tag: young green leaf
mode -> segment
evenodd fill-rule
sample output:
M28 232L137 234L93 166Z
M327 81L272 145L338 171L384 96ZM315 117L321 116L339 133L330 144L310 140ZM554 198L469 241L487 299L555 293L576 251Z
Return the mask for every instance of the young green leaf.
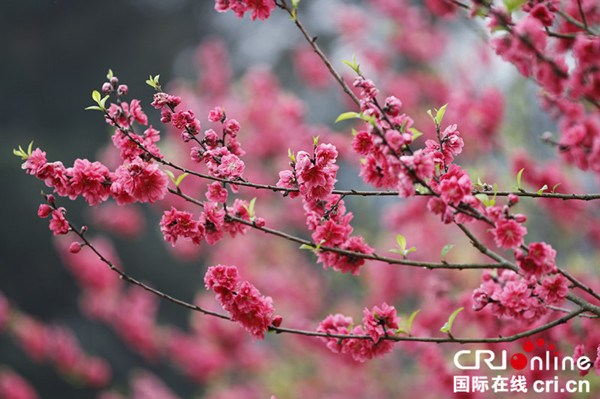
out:
M189 173L184 173L179 176L178 177L175 182L174 181L176 187L180 187L179 186L183 180L183 179L189 175Z
M98 106L89 106L84 109L86 110L96 110L103 111L104 109L102 107Z
M557 183L557 184L553 186L552 191L552 193L555 193L556 188L562 183Z
M112 69L109 69L107 74L106 76L108 80L112 79L114 76Z
M356 112L345 112L341 114L340 114L334 123L337 123L341 121L349 119L358 118L360 114Z
M479 193L474 196L481 201L486 207L490 206L491 202L487 194L481 193Z
M435 119L437 124L441 126L442 120L446 111L447 104L444 104L436 113L436 117Z
M101 98L101 93L96 90L95 89L92 93L92 99L98 104L100 104Z
M442 332L444 332L450 335L451 335L451 332L452 326L456 317L458 313L465 309L462 307L453 312L450 316L448 320L440 330Z
M361 75L359 63L358 65L355 54L353 54L352 61L352 62L346 60L342 60L342 62L349 66L350 68L354 70L354 71L357 75Z
M403 251L404 253L406 246L406 241L405 237L399 234L396 237L397 242L402 252Z
M538 193L536 194L541 195L546 189L547 191L548 187L546 184L536 192Z
M28 146L27 153L28 156L31 156L32 151L32 147L34 142L33 139L29 144Z
M442 262L445 262L446 260L446 256L449 251L454 247L454 244L447 244L449 245L445 245L442 250L441 253Z
M407 335L411 336L411 328L413 321L416 316L420 311L420 309L418 309L411 314L408 320L407 325L406 332L407 330Z
M317 147L319 138L319 136L315 136L317 137L313 137L313 143L314 147Z
M291 161L295 163L296 161L295 156L292 152L290 148L288 148L288 157L289 157Z
M517 177L517 188L518 190L522 190L521 180L523 172L526 169L524 168L523 168L518 172Z
M315 254L316 254L316 250L313 246L305 244L303 244L298 248L302 249L306 249L309 250Z
M415 128L412 128L412 127L407 130L412 133L412 139L414 142L414 140L422 135L423 135L423 133Z
M170 178L175 186L177 186L176 180L174 174L169 170L164 170L164 171Z
M258 198L254 197L250 202L248 208L249 217L252 219L254 219L254 211L256 200Z

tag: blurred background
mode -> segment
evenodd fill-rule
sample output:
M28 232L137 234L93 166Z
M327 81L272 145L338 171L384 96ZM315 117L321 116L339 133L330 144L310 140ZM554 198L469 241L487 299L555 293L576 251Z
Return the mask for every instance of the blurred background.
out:
M109 386L126 393L133 370L143 368L159 376L182 399L203 394L203 389L166 362L151 362L125 344L109 326L81 316L79 286L62 264L47 222L36 215L44 184L24 174L11 150L32 141L46 152L49 160L71 165L76 158L98 159L112 132L102 121L99 113L83 109L91 103L91 91L100 88L110 67L129 88L132 98L139 98L152 123L159 123L149 104L153 90L144 83L148 75L160 74L162 83L170 82L181 91L193 91L199 63L197 48L207 37L219 37L230 56L234 85L268 85L271 81L258 72L239 84L236 79L258 64L273 68L285 88L304 100L306 125L325 124L323 134L334 141L340 138L332 131L334 118L351 106L339 97L339 88L327 83L318 88L308 85L297 65L314 65L314 60L301 58L302 38L283 13L277 12L265 23L237 19L232 13L216 14L213 0L128 0L96 2L26 0L0 3L0 48L2 52L0 98L0 175L5 188L0 199L4 220L1 227L0 290L19 310L45 323L65 325L72 329L85 353L106 359L113 371ZM324 1L306 2L301 13L341 69L341 59L349 59L360 46L365 73L385 83L386 93L400 97L421 127L427 123L426 109L452 100L446 119L461 119L463 135L472 127L471 145L462 159L473 177L504 178L507 187L515 183L508 160L515 148L525 148L537 157L554 157L554 148L539 145L539 134L555 127L538 108L534 85L515 78L514 68L501 64L480 41L481 25L443 21L448 43L437 43L428 26L407 27L420 34L409 40L401 38L402 31L392 24L371 20L376 39L362 38L362 14L349 6L341 18L335 7L364 3ZM114 240L119 259L131 275L158 284L161 290L191 302L201 284L206 264L203 258L177 260L164 244L157 223L160 215L141 207L147 223L134 239ZM365 203L357 199L347 199L347 207L357 214L357 231L388 249L394 245L389 239L400 230L412 236L421 256L427 258L426 243L434 245L430 253L437 253L451 235L422 227L435 219L415 207L388 213L386 222L379 220L387 207L398 203L395 197ZM0 370L5 364L31 382L42 398L95 398L99 391L62 377L48 363L32 361L7 333L0 334ZM309 314L312 322L333 309L351 309L350 300L376 297L390 275L373 273L359 282L346 275L327 273L314 285L329 284L330 291L315 290L320 308ZM446 293L454 280L434 281L410 274L388 279L408 291L424 287ZM185 330L189 314L171 303L161 302L157 320ZM530 226L538 226L541 240L572 230L572 226L553 231L544 212L532 205ZM297 372L310 374L307 366L293 366L262 377L268 386L278 387L278 381L294 382ZM90 224L93 215L83 200L71 202L61 198L58 205L68 205L69 214L78 224ZM283 132L289 127L277 125L272 134L304 135L309 147L318 131L301 124L303 131ZM341 187L363 187L354 170L339 177ZM585 244L565 235L557 247L572 248ZM406 59L389 61L386 45L406 54ZM310 271L323 269L308 256L297 260ZM459 282L475 288L479 283L479 274L470 274ZM414 359L406 355L396 362L414 373ZM374 362L373 375L389 370L390 362ZM458 240L453 256L469 259ZM296 103L284 95L273 100L273 105ZM410 298L404 311L410 314L417 305ZM313 71L308 78L313 84L322 72ZM221 384L234 383L240 375L234 374ZM241 110L244 104L231 101L233 110ZM285 138L280 152L286 164ZM305 355L291 351L287 360ZM347 142L349 125L335 128L345 132ZM282 246L280 255L285 256L291 247ZM477 74L469 69L474 65L482 66ZM486 158L484 164L475 162L480 155ZM512 96L504 104L502 93ZM583 256L572 263L585 264ZM386 76L382 64L392 71ZM451 80L458 73L464 80ZM351 295L339 287L350 287ZM452 91L460 85L465 92ZM380 37L393 38L387 44ZM417 288L411 281L424 283ZM342 374L351 380L355 374ZM503 131L501 140L494 134ZM357 162L350 157L342 162ZM393 374L389 383L397 383Z

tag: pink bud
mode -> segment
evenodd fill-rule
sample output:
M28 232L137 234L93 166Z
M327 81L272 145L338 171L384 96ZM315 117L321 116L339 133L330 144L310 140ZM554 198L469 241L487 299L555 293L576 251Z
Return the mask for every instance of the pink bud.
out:
M260 228L264 227L266 223L265 219L261 217L258 217L255 222L255 225Z
M519 201L519 197L517 195L513 194L509 194L508 197L509 203L512 204L517 204Z
M79 252L81 249L81 245L79 242L75 242L75 241L71 243L69 247L69 252L74 253L74 254Z
M117 93L119 96L126 95L128 92L128 86L123 84L118 86Z
M272 325L275 327L279 327L281 325L282 321L282 316L278 315L277 315L273 318L272 323Z
M105 94L109 94L113 91L113 87L112 86L109 82L105 82L102 87L102 92Z
M52 211L52 209L49 205L45 204L41 204L39 207L38 212L38 216L42 218L45 218L49 216Z
M527 221L527 219L526 215L522 214L515 214L514 217L515 221L517 221L519 223L523 223Z

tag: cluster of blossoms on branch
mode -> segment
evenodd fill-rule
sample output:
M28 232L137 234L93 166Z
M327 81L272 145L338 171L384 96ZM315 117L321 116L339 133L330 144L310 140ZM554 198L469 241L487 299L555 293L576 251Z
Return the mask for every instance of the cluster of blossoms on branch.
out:
M342 146L315 142L312 151L289 152L290 168L280 172L276 186L261 185L245 179L244 151L238 140L240 122L227 117L223 107L212 108L207 116L215 129L204 129L192 110L183 108L181 97L163 92L156 77L149 82L157 90L152 106L161 112L161 121L189 147L186 161L206 170L207 174L168 161L159 148L159 132L150 126L138 100L122 101L129 89L110 73L102 88L105 98L93 95L108 124L116 128L111 140L120 153L121 164L112 171L101 163L79 159L68 169L59 162L49 163L40 148L26 154L23 168L52 187L58 196L82 197L92 206L113 198L119 206L136 202L156 204L169 193L202 209L199 216L180 204L164 206L159 226L165 241L175 246L184 241L214 245L228 233L233 238L254 228L310 247L324 267L357 276L367 259L430 268L478 268L482 265L449 265L444 258L439 263L410 261L402 243L403 260L380 257L350 225L354 215L346 209L345 196L357 192L335 193ZM421 206L445 224L458 226L480 252L498 262L483 273L481 286L463 297L478 313L468 316L495 337L494 327L510 320L509 328L544 324L552 311L571 312L559 320L561 324L586 311L599 314L597 308L569 291L575 286L594 291L565 274L556 266L556 251L546 242L525 243L527 216L512 212L520 197L511 193L505 205L489 199L490 189L478 190L467 170L454 162L465 148L463 123L442 124L446 105L432 113L434 136L420 142L419 120L395 95L380 101L375 83L363 76L356 63L348 63L357 74L354 81L355 94L350 95L361 112L346 113L364 122L355 133L350 146L360 157L360 175L366 183L406 198L424 196ZM389 353L404 334L417 341L420 337L439 342L463 342L451 335L450 326L439 329L439 317L452 306L448 287L438 280L426 299L433 309L419 323L419 337L400 329L396 308L385 303L364 311L361 325L341 313L329 314L313 332L280 328L283 317L275 315L271 297L264 297L253 284L240 278L237 266L209 266L204 278L205 287L213 292L229 317L205 310L202 297L192 306L161 293L122 273L92 246L91 250L124 279L139 286L125 293L98 273L97 266L70 267L76 279L87 291L81 305L91 316L112 326L135 350L151 361L168 352L173 363L192 379L201 382L227 368L224 351L230 349L232 357L245 358L243 346L218 327L194 325L192 334L159 327L156 322L157 300L149 291L195 310L235 322L260 341L268 331L320 336L329 350L359 363ZM560 108L561 127L569 131L558 144L559 150L578 167L596 169L598 118L577 101L584 100L597 107L599 47L585 20L581 26L557 23L558 8L551 2L529 1L522 7L527 16L513 23L511 13L487 2L473 2L473 15L489 15L492 28L505 31L492 42L499 55L516 65L523 75L533 77L545 91L546 106ZM254 212L254 202L235 198L241 185L283 193L284 197L301 199L302 211L312 241L270 228ZM268 18L277 5L286 11L303 31L295 13L298 2L292 0L293 10L282 0L215 0L216 11L232 10L240 18L248 11L252 20ZM54 195L48 195L38 211L39 217L51 217L50 226L55 235L64 235L74 228L66 218L66 210L56 205ZM399 19L412 11L403 1L373 0L374 4ZM480 123L471 123L477 130L492 131L501 112L481 106ZM207 201L196 199L183 181L188 175L211 181L204 192ZM435 14L447 16L455 12L457 2L432 0L424 2ZM572 51L575 67L570 70L564 57L552 57L550 39L564 45L558 52ZM289 100L280 114L297 123L300 106ZM406 51L424 59L429 56L407 40L399 41ZM73 242L67 251L77 254L87 242L84 229L75 232L85 242ZM439 367L443 360L431 350L421 362ZM465 224L486 228L481 243ZM269 81L258 77L254 87L269 93ZM558 308L568 299L580 306L577 312ZM427 31L426 24L407 18L418 33ZM133 317L119 317L117 310L121 301ZM566 16L579 18L571 0ZM160 164L182 173L177 179L172 172L162 172ZM106 98L115 93L116 101L105 107ZM582 2L584 10L596 12L589 2ZM204 338L217 336L219 343L207 343ZM593 321L586 320L585 332L592 331ZM549 35L556 26L564 37ZM464 342L492 342L484 337ZM492 249L494 245L506 255L509 261ZM389 286L391 273L381 273ZM588 21L595 24L598 18L592 12ZM582 357L585 348L577 346L576 353ZM470 108L473 102L463 102L462 109ZM139 135L134 123L145 127ZM347 94L352 90L339 80ZM175 188L167 188L170 176ZM95 254L86 250L79 257ZM309 43L319 53L314 39ZM258 107L261 119L265 108ZM163 397L174 396L161 390ZM121 398L107 393L106 398ZM447 333L442 339L434 334Z
M371 309L364 308L364 316L362 320L362 325L355 325L352 318L340 314L330 315L321 322L317 330L319 332L330 334L353 335L367 335L372 339L363 339L353 338L347 339L333 338L323 338L328 348L335 353L341 353L350 355L353 359L360 362L364 362L374 357L381 356L392 351L395 342L383 339L388 334L388 330L394 335L399 327L400 318L396 315L396 309L384 302L381 307L376 306Z
M281 316L274 316L274 310L271 297L265 297L260 294L259 290L249 282L240 280L238 269L234 266L230 266L216 265L218 266L209 267L204 278L206 288L211 289L216 293L217 299L221 304L231 315L231 319L237 322L247 330L252 335L260 340L264 338L265 333L271 325L276 327L280 325L282 320Z

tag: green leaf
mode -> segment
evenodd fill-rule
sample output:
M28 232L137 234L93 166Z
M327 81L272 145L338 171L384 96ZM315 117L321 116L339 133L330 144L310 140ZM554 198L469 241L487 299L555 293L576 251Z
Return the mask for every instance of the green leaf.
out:
M415 128L412 128L412 127L408 129L412 134L412 138L413 142L414 140L422 135L423 135L423 133Z
M247 210L251 219L254 219L254 209L256 201L257 198L255 196L250 202L247 208L244 204L244 206Z
M16 150L18 149L13 149L13 153L16 157L17 156L21 157L22 160L27 160L28 156L21 150L23 149Z
M326 240L324 239L322 239L317 245L315 249L316 251L320 250L321 245L324 243L325 243Z
M334 123L337 123L341 121L349 119L357 118L361 115L359 113L355 112L345 112L341 114L340 114Z
M292 152L290 148L288 148L288 156L291 160L291 161L295 163L296 161L295 156Z
M490 206L491 202L487 194L481 193L479 193L474 196L481 201L486 207Z
M303 244L298 248L302 249L306 249L309 250L315 254L316 254L316 250L313 246L305 244Z
M410 316L407 323L407 333L410 337L411 333L411 328L413 321L415 317L420 311L420 309L414 311Z
M102 107L98 106L89 106L84 109L86 110L96 110L103 111L104 109Z
M522 190L521 180L523 172L526 169L524 168L523 168L518 172L517 177L517 188L518 190Z
M396 249L395 248L393 249L388 250L388 252L395 253L402 255L404 255L404 252L402 250Z
M146 80L146 84L147 84L152 87L156 90L161 90L159 82L159 79L160 75L155 75L157 76L153 77L150 75L148 80Z
M32 151L32 147L34 142L33 139L29 144L28 146L27 153L28 156L31 156Z
M524 4L528 1L526 0L504 0L504 4L509 14L521 8L523 4Z
M436 120L432 113L432 110L427 110L427 113L434 122L436 122Z
M449 251L454 247L454 244L447 244L449 245L445 245L442 250L441 253L442 262L445 262L446 256Z
M292 0L292 6L295 8L297 8L300 1L301 0Z
M399 234L396 237L397 242L401 250L404 252L405 250L406 245L406 241L405 237Z
M171 179L175 186L177 186L176 180L174 174L169 170L164 170L164 171Z
M450 316L448 320L440 330L442 332L448 333L450 336L451 332L452 326L455 319L459 312L461 312L464 308L465 307L461 307L453 312Z
M315 136L317 137L313 137L313 143L314 147L317 147L319 138L319 136Z
M538 193L536 194L541 195L546 189L547 191L548 187L546 184L536 192Z
M112 69L109 69L107 74L106 76L108 80L112 79L114 76Z
M352 62L346 60L342 60L342 62L349 66L349 67L353 69L356 74L361 75L360 69L360 65L357 62L355 54L353 54L352 61Z
M105 104L108 99L111 96L107 95L105 97L101 99L99 103L101 108L104 109L105 109Z
M442 120L446 111L447 104L444 104L436 113L436 123L441 126Z
M552 193L555 193L556 188L562 183L557 183L557 184L553 186L552 191Z
M101 94L96 90L95 89L92 93L92 99L98 104L100 104L101 98Z
M183 179L189 175L189 173L184 173L179 176L178 177L174 182L176 187L180 187L179 186L183 180Z

